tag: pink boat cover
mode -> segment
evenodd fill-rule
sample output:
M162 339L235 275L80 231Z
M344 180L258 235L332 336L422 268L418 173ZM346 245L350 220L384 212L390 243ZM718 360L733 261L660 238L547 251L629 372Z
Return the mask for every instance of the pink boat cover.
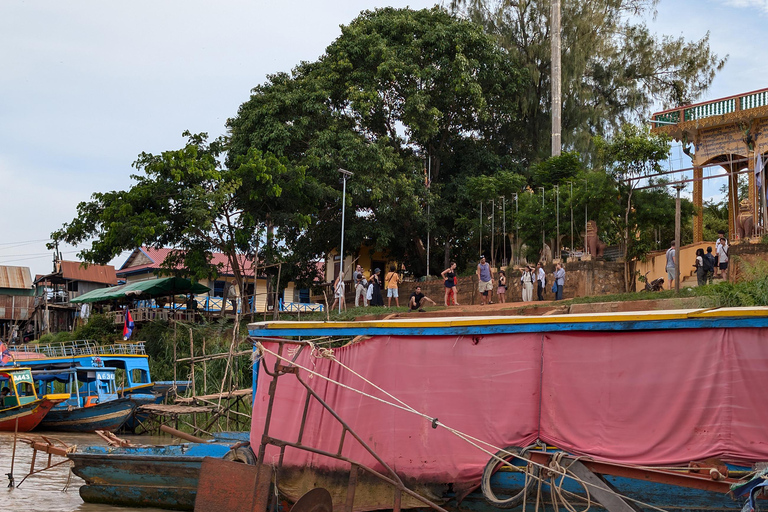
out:
M631 332L579 332L484 335L480 336L381 336L333 350L340 361L416 409L460 431L499 447L526 446L539 439L570 452L616 462L646 465L674 465L716 456L742 463L768 460L768 408L762 386L768 382L768 346L763 329L734 328ZM342 388L301 370L301 377L398 473L425 481L469 484L478 481L490 456L443 428L433 429L429 420ZM269 435L296 442L306 393L293 375L279 378ZM342 426L313 399L309 411L302 444L336 453ZM388 398L336 363L312 356L305 349L296 363L369 394ZM261 368L254 408L250 442L258 450L268 403L269 378ZM287 447L284 465L348 470L349 464ZM380 467L348 433L343 455L373 467ZM264 462L277 462L278 449L271 447ZM269 350L278 351L275 343L264 343ZM275 357L266 356L271 371Z

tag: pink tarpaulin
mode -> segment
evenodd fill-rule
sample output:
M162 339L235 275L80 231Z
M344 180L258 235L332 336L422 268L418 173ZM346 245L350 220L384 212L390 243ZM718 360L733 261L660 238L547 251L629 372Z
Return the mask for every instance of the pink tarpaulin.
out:
M333 351L338 360L416 409L449 426L500 447L528 445L538 438L571 452L613 461L649 465L670 465L717 456L740 462L768 460L768 409L762 396L763 383L768 382L768 346L763 329L693 329L672 331L509 334L480 336L381 336ZM433 429L429 421L301 372L302 378L398 473L425 481L466 483L477 481L490 456L441 428ZM269 434L288 441L296 441L306 394L294 376L280 377ZM342 427L316 403L311 402L303 444L336 453ZM296 363L382 399L386 397L334 362L314 357L305 349ZM255 399L251 440L255 450L260 443L267 406L269 377L262 370ZM286 450L284 465L348 469L348 464L290 448ZM375 461L348 435L343 454L376 468ZM265 463L275 462L278 451L270 448ZM276 343L264 343L269 350L277 351ZM266 355L271 369L275 358Z

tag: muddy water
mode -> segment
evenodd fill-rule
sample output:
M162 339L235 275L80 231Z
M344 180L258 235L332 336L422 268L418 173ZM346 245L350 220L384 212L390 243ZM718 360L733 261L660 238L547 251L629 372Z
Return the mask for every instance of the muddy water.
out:
M160 512L160 509L114 507L106 505L83 503L78 491L84 481L70 472L69 461L57 467L29 477L18 488L7 488L8 480L6 474L11 471L14 433L0 432L0 499L3 504L3 509L22 512L125 512L129 511ZM16 453L13 471L14 480L18 485L30 469L32 450L28 445L18 442L16 446ZM104 445L103 440L94 434L81 434L51 433L50 437L60 440L70 446ZM120 436L137 444L172 444L177 441L169 437L129 436ZM38 455L35 468L40 469L46 466L47 456ZM46 433L27 433L19 436L38 438ZM52 456L53 464L64 459L60 457Z

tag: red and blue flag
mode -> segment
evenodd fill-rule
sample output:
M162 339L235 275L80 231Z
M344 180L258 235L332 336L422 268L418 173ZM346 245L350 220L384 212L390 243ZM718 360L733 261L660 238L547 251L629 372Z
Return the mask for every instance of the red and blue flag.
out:
M13 356L10 351L8 347L5 343L0 343L0 360L4 366L7 363L14 360Z
M128 340L133 332L135 325L129 310L126 309L125 319L123 332L124 340Z

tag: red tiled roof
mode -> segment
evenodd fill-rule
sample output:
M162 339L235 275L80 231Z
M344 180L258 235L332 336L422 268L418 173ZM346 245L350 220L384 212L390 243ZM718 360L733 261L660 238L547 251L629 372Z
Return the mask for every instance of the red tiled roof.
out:
M159 249L144 246L135 250L117 272L117 276L122 276L139 271L160 269L163 261L174 249L165 248ZM233 274L226 255L222 253L213 253L211 262L215 265L221 265L219 271L220 275L231 276ZM252 278L254 274L252 266L252 262L246 260L245 256L241 255L239 258L244 276ZM138 260L150 261L147 263L141 263L137 265L128 265L132 262ZM176 268L183 268L181 265Z
M113 285L117 285L117 277L114 267L110 265L95 265L91 264L86 267L81 266L81 262L69 261L61 261L61 273L63 278L73 280Z

